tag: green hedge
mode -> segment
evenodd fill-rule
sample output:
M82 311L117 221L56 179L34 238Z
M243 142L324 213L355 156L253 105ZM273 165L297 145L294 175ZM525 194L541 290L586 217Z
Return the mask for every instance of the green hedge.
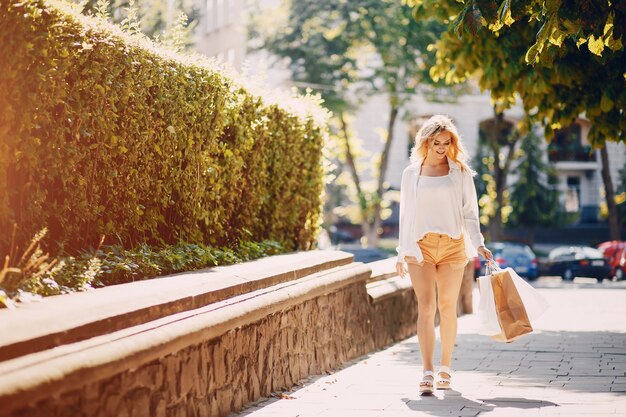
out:
M0 0L0 232L0 254L8 249L12 224L18 223L17 243L26 242L45 225L50 234L49 249L69 252L96 246L104 234L106 244L121 244L130 248L142 243L163 244L184 241L231 247L242 241L278 240L287 250L311 248L319 221L323 183L321 155L325 135L323 111L304 97L283 102L281 98L253 93L241 83L201 58L182 57L158 48L147 40L130 37L106 22L80 15L61 3L33 0Z

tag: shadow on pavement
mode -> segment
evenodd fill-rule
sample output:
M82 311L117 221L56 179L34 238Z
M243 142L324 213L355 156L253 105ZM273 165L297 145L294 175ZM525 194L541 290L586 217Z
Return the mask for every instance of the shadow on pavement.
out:
M458 413L461 409L471 411L476 413L493 411L501 407L516 409L536 409L544 407L554 407L559 406L553 402L517 397L512 397L508 398L502 397L479 399L476 401L463 397L459 391L451 390L441 394L426 396L419 396L415 399L409 398L402 398L408 409L437 416L451 416L454 412Z

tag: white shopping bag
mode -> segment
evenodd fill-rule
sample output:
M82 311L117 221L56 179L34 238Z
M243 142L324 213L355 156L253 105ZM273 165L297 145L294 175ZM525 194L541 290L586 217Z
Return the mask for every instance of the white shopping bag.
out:
M478 320L478 324L477 333L490 336L498 334L501 332L499 321L496 313L496 309L492 286L491 283L491 277L489 274L486 276L482 276L478 278L479 292L479 305L477 314Z
M480 298L479 296L478 319L478 323L477 333L492 336L500 334L502 330L496 311L496 307L494 299L494 294L491 281L491 274L504 271L495 263L487 263L487 276L479 277L478 279ZM503 270L508 272L523 303L528 318L531 322L539 318L547 309L549 305L546 299L533 287L523 279L511 268L507 268Z

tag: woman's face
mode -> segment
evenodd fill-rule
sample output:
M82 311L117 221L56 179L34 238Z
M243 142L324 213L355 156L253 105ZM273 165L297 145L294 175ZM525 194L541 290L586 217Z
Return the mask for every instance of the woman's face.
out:
M432 156L438 159L444 159L446 156L451 145L452 139L451 133L447 131L444 131L437 134L431 142L429 153L433 154Z

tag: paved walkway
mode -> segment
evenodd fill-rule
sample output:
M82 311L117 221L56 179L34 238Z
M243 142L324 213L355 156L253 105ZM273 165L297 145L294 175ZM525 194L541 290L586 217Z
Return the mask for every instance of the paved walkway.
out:
M357 417L486 416L490 417L539 416L626 416L626 282L597 284L594 280L576 279L574 283L564 283L554 278L542 278L536 285L549 300L551 307L535 325L536 332L510 344L499 343L474 333L475 315L460 318L453 370L453 391L439 391L433 396L420 396L416 390L422 369L416 336L386 349L357 359L331 374L309 378L289 392L279 393L268 399L264 399L235 415L253 417Z

